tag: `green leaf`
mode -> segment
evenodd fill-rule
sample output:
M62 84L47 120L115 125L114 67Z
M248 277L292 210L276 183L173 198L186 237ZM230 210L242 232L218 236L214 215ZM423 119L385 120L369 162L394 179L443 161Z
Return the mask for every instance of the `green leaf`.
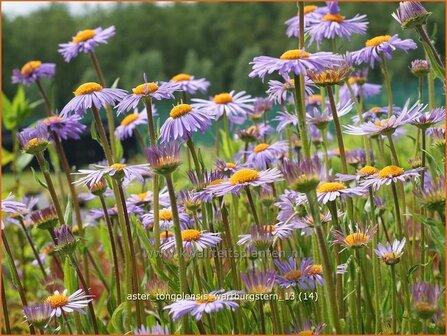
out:
M99 137L97 133L95 122L95 121L96 120L92 119L90 130L91 136L93 140L96 140L101 146L101 143L99 139Z
M79 289L78 288L77 277L74 268L69 259L70 258L65 258L63 269L64 269L64 285L70 294L74 292Z
M26 153L20 153L17 158L15 163L17 172L19 172L23 171L26 167L32 160L34 157L33 155Z
M117 88L118 86L118 82L119 84L120 77L117 77L111 86L111 88Z
M71 194L68 194L67 201L67 203L64 216L64 220L67 225L72 225L73 210Z
M427 42L423 41L422 41L424 49L425 49L426 55L429 60L431 68L435 77L440 79L443 80L445 79L445 69L438 64L437 62L434 54Z
M2 147L1 163L3 167L4 166L5 166L14 160L14 155L13 153L8 151Z
M120 304L114 311L110 320L110 326L112 326L113 330L108 330L116 334L123 334L124 332L123 326L124 324L123 318L125 313L127 302L125 301Z
M32 173L33 173L33 177L40 185L46 189L48 189L48 188L47 184L38 177L33 167L31 167Z
M11 102L8 98L3 92L2 94L2 119L6 129L9 130L16 128L16 125L14 113Z
M124 152L121 142L119 138L118 138L116 139L115 140L115 146L116 150L115 157L115 162L120 162L123 156Z

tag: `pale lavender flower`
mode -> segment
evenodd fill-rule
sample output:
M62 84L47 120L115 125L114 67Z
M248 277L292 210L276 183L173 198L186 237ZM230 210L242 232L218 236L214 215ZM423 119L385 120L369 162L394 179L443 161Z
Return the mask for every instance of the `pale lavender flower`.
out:
M123 140L132 136L138 125L146 125L148 118L146 109L140 112L136 109L133 113L129 114L122 119L119 126L115 130L115 135ZM154 105L152 105L152 112L154 116L156 114L156 110Z
M233 91L217 94L212 98L208 100L202 99L192 99L192 107L201 110L218 120L224 115L226 116L231 123L241 125L246 119L249 111L253 110L253 105L254 99L244 91L236 93Z
M361 186L366 188L372 186L375 190L379 189L382 185L389 185L392 183L402 182L403 183L412 178L416 178L420 176L420 172L424 170L423 168L419 168L411 169L406 171L402 168L394 165L390 165L385 167L379 171L377 173L362 181Z
M359 248L367 245L377 231L377 225L373 227L368 225L364 228L360 226L356 226L355 231L352 226L347 233L344 227L341 227L341 230L333 230L333 235L334 239L333 243L341 245L347 248Z
M149 328L143 325L138 329L137 329L134 331L135 335L168 335L170 334L169 330L167 326L163 327L157 323L153 326L154 327Z
M262 143L255 146L248 152L247 160L247 164L257 169L266 169L276 163L280 157L282 157L288 150L288 145L287 141L279 141L272 144Z
M10 193L7 197L1 200L1 212L4 213L12 214L17 215L22 215L26 210L27 212L27 208L25 204L14 199L14 195Z
M428 12L419 1L404 1L399 3L397 10L391 16L396 19L396 21L400 23L403 29L413 28L424 25L426 23L427 19L431 14L431 12Z
M318 108L314 108L311 112L306 113L306 118L307 122L315 126L320 129L326 128L329 122L333 120L333 116L332 111L329 105L323 110ZM339 103L336 107L337 115L341 117L347 114L353 109L354 103L349 100L343 104Z
M398 49L408 52L409 50L418 48L416 44L413 40L409 39L401 40L396 33L394 36L388 35L384 35L375 37L366 41L365 43L365 47L357 51L352 52L353 61L357 64L367 63L372 67L374 67L375 62L382 63L382 57L387 59L391 59L394 51Z
M64 313L71 314L69 313L77 312L85 315L86 313L83 308L87 307L89 302L93 300L93 295L86 295L82 289L79 289L72 294L67 297L67 288L61 293L57 290L44 301L50 303L52 309L51 313L50 318L54 317L60 317Z
M274 263L283 275L276 274L276 281L280 287L285 288L294 287L298 286L302 290L313 290L315 287L315 283L313 275L312 269L314 265L312 259L306 259L305 257L297 267L297 261L294 257L290 257L288 260L284 261L274 260ZM321 275L317 278L322 281Z
M313 335L311 336L319 335L321 334L326 326L326 324L322 323L319 324L313 327L310 321L305 321L299 326L294 326L291 332L291 334L298 335Z
M147 191L141 193L129 195L127 201L129 204L140 205L152 204L153 200L153 192L151 191ZM169 200L169 196L167 190L167 188L163 188L159 193L159 203L164 207L169 207L170 202Z
M293 98L293 94L295 87L294 79L290 79L288 75L284 75L284 82L276 80L269 80L268 83L269 88L266 92L268 95L270 100L279 104L285 104L288 100ZM313 95L313 89L315 86L306 75L305 80L305 91L306 95Z
M413 304L417 313L423 318L431 318L438 308L438 301L440 297L441 291L439 286L430 284L426 282L421 282L413 284L412 291Z
M330 39L341 38L349 40L354 33L364 35L366 32L368 21L366 21L366 15L355 15L352 19L347 19L340 14L340 9L337 1L332 1L330 2L326 2L329 12L320 18L320 20L316 22L312 22L305 30L310 33L310 39L309 44L316 40L318 47L323 39Z
M308 225L304 222L303 217L306 213L304 206L308 202L305 194L300 193L286 189L283 194L279 196L279 201L273 204L280 209L276 218L279 222L279 224L293 224L296 229L302 229L307 227Z
M388 106L381 107L379 106L374 106L362 114L363 123L364 122L369 122L369 121L373 122L387 116L388 112ZM402 109L396 106L393 106L393 110L392 114L398 116ZM352 117L352 121L356 124L360 124L360 119L358 115L356 115Z
M59 44L58 52L63 56L66 62L70 62L74 58L78 56L80 52L87 53L93 53L98 45L108 43L108 39L115 35L115 26L111 26L103 30L101 27L94 29L88 29L80 31L73 37L71 42Z
M167 231L171 229L174 225L172 209L169 207L159 210L159 223L161 231ZM191 223L188 214L180 210L178 214L179 216L179 221L181 229L185 230L191 227ZM142 223L146 229L153 226L154 222L154 210L151 210L150 212L141 216Z
M277 112L277 116L272 120L278 122L277 128L276 128L278 132L280 132L284 130L287 126L291 125L295 127L298 125L298 118L296 114L297 113L290 113L285 109L282 111Z
M204 78L199 78L197 80L194 76L184 73L180 73L171 78L170 82L178 83L180 86L180 90L186 92L190 94L195 94L198 90L204 95L211 83Z
M284 160L283 164L281 168L281 172L283 173L284 177L291 189L301 192L305 193L315 189L321 180L322 168L320 159L316 155L309 160L307 160L302 157L300 158L299 163L292 161Z
M308 5L304 7L304 28L305 28L314 23L317 23L324 15L328 13L328 7L318 7L314 5ZM285 21L287 28L286 32L288 37L299 37L300 30L300 25L299 16L297 15Z
M220 234L211 232L195 230L196 229L187 229L181 231L181 234L184 252L188 253L192 253L198 251L200 252L207 248L212 248L216 246L221 242L222 238L219 237ZM164 252L176 249L176 244L174 240L166 241L161 247L162 252Z
M428 128L440 122L445 120L446 116L446 112L445 108L441 107L443 108L435 108L428 112L419 114L414 116L409 122L409 123L418 127L425 131Z
M276 277L276 271L260 271L252 270L245 273L241 274L241 278L248 291L249 292L255 294L267 294L271 292L275 283Z
M257 243L257 239L260 239L258 234L261 230L265 232L265 236L271 236L272 240L271 241L272 244L277 239L281 240L288 238L292 236L293 232L296 228L293 223L285 224L280 223L275 225L263 225L262 227L252 226L252 228L256 228L258 230L251 230L250 234L245 234L239 235L239 240L237 241L237 245L252 245L258 248Z
M339 182L321 182L317 188L317 196L319 204L325 204L329 202L335 201L337 198L341 198L343 200L347 197L351 197L363 195L368 191L362 187L348 187L344 184Z
M12 75L11 79L13 84L21 84L27 86L29 86L37 80L39 80L42 78L50 78L54 76L55 72L56 65L53 63L43 63L40 61L30 61L23 65L21 69L14 69Z
M385 246L378 242L377 249L374 250L377 256L384 261L387 265L393 265L399 262L402 255L406 240L404 237L401 241L397 240L394 240L393 243L387 242Z
M34 305L24 306L23 310L26 322L27 322L31 325L35 326L36 328L43 329L47 326L51 318L52 308L49 302L39 303Z
M430 73L430 65L428 61L419 59L411 62L410 71L411 69L412 74L418 77L423 77Z
M201 109L196 106L187 104L178 104L171 109L168 119L165 121L160 130L161 143L180 139L184 141L190 139L193 133L199 131L203 133L210 127L214 116Z
M74 114L76 115L66 116L62 117L58 115L51 116L44 119L39 122L42 126L46 126L49 131L56 133L58 137L65 140L68 139L72 139L76 140L80 139L81 134L85 131L86 127L79 121L83 118L81 116Z
M26 128L17 134L17 139L23 151L34 155L45 150L50 142L50 134L49 134L46 126L40 125L34 127Z
M185 299L177 301L163 308L164 310L169 309L169 313L172 317L174 321L187 314L189 314L198 321L201 320L204 313L208 314L217 312L226 309L234 311L239 307L239 304L234 301L234 296L243 292L239 291L228 291L226 292L223 290L213 291L208 294L204 294L198 297L197 300L190 299L190 300Z

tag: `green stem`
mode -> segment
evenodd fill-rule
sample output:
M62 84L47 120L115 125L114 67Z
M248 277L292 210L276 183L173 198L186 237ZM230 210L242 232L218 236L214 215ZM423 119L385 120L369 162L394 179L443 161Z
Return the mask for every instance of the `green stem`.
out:
M397 286L395 270L395 265L391 265L392 287L392 330L393 334L397 334Z
M143 101L146 108L148 119L148 126L150 143L151 147L156 145L156 132L153 117L152 104L150 95L145 95Z
M415 27L415 28L418 33L423 41L427 44L432 52L433 55L440 68L444 68L444 65L442 60L439 54L434 46L425 29L422 25L419 25Z
M64 217L54 186L53 182L52 181L51 176L48 170L48 163L41 152L40 152L35 155L38 162L41 170L43 174L52 200L58 216L58 218L60 225L61 225L65 224Z
M399 161L396 149L394 143L394 142L392 138L392 134L387 134L388 141L390 146L390 150L391 150L393 164L399 166Z
M295 105L298 121L298 130L300 139L302 143L302 147L305 159L309 160L311 155L310 152L310 148L309 139L307 135L306 122L305 110L303 96L302 92L304 88L301 88L301 76L294 75L294 79L295 87L295 92L294 96L295 100Z
M101 118L98 110L95 105L92 105L91 109L95 121L95 125L97 129L100 140L104 153L109 165L112 165L114 162L114 158L112 154L105 130L102 124Z
M233 160L234 154L233 145L229 126L229 122L228 118L225 113L222 117L223 121L225 134L227 139L227 143L229 152L229 159Z
M245 189L247 196L248 201L252 212L255 223L255 224L259 226L260 224L259 218L257 213L255 204L250 190L248 186L246 186Z
M329 173L330 167L328 152L327 145L328 141L327 136L327 129L326 127L322 129L321 128L322 140L323 158L325 167L326 179L326 181L329 181L330 175Z
M258 300L258 305L259 309L260 319L261 325L260 323L261 330L260 328L261 332L262 335L266 335L266 328L264 312L263 305L263 300Z
M227 242L228 246L226 247L231 251L232 255L235 251L232 239L231 231L230 226L228 219L228 211L224 202L222 198L221 202L222 206L221 207L222 221L224 226L225 234L227 238ZM233 288L240 288L240 286L239 282L240 276L236 266L235 259L235 254L234 257L230 255L230 264L233 280Z
M3 317L5 322L5 326L6 334L11 334L10 322L8 309L6 299L6 294L4 284L4 280L2 276L1 281L1 295L2 301Z
M388 102L388 118L392 117L393 109L393 100L391 84L391 80L387 63L387 60L383 53L380 56L382 60L381 66L384 77L384 85L385 85Z
M186 143L191 154L194 164L199 181L199 182L203 182L203 178L201 169L197 154L195 149L194 144L191 138L192 137L189 137Z
M45 279L47 275L44 267L35 246L33 241L27 229L24 224L22 219L19 219L20 224L23 230L27 240L31 248L41 271L44 279Z

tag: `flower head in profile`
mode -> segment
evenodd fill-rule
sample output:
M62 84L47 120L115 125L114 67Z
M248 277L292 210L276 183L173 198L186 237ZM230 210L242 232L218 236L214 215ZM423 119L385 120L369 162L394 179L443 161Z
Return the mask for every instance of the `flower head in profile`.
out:
M280 171L275 168L259 171L254 169L248 168L242 168L231 175L229 179L218 184L212 185L208 185L205 189L217 196L223 196L230 193L239 194L241 189L245 187L258 187L278 181L282 180L282 175Z
M232 299L236 293L240 295L241 291L228 291L226 292L223 290L213 291L207 294L200 295L196 300L191 299L187 300L188 299L179 300L163 308L163 309L168 310L174 321L189 313L197 321L201 320L204 313L208 314L217 312L226 309L234 311L240 306Z
M381 63L384 58L391 59L393 52L399 49L405 52L417 48L416 44L413 40L409 39L401 40L396 33L394 36L389 35L385 35L377 36L365 42L365 47L359 50L352 53L352 58L355 64L360 64L365 63L373 67L376 62Z
M27 208L25 204L16 200L15 199L13 194L9 194L7 197L1 200L1 212L11 214L20 215L27 210Z
M377 256L382 260L388 265L393 265L399 262L402 255L406 240L404 237L401 241L395 239L391 245L388 241L385 246L380 243L377 245L377 249L374 250Z
M446 117L446 109L442 107L443 108L435 108L430 111L423 113L415 115L409 122L411 124L416 126L424 131L428 128L440 122L445 121Z
M56 227L59 221L57 213L55 208L52 204L52 206L31 212L29 216L28 225L35 226L40 229L45 230L52 229Z
M298 286L301 290L310 290L315 288L315 283L313 278L313 274L312 270L314 265L312 259L308 259L304 258L298 266L297 261L294 257L290 257L288 260L282 261L278 260L274 260L274 263L281 273L276 276L276 281L280 287L286 288ZM320 276L322 281L321 274Z
M183 246L184 251L188 253L192 253L198 251L202 251L207 248L212 248L216 246L221 242L222 238L219 237L219 233L214 233L205 231L201 231L193 229L187 229L181 231L181 235ZM166 241L161 247L161 251L168 251L176 248L176 244L174 240Z
M169 330L167 326L163 327L157 323L155 325L150 328L147 327L143 325L141 325L139 329L137 329L134 331L135 335L168 335L170 334Z
M181 164L179 153L179 145L173 141L174 142L164 143L156 146L152 146L146 149L146 154L149 164L151 168L156 174L163 175L170 174L176 170Z
M74 114L75 115L67 116L69 115L63 117L59 115L55 115L45 118L38 123L43 126L48 128L48 131L53 132L60 138L65 140L70 139L76 140L80 139L81 135L85 130L86 126L79 121L83 118L81 116Z
M108 175L119 180L123 180L123 183L126 185L136 178L141 184L144 180L150 173L149 164L129 165L122 163L115 163L109 166L91 165L94 169L81 169L73 175L78 175L82 177L74 183L77 185L84 185L90 187L99 182L100 182L103 177Z
M42 302L44 303L39 303L34 305L24 306L23 310L26 322L35 327L39 329L44 329L48 324L51 318L52 308L51 304L47 302Z
M440 176L436 179L430 178L426 178L424 186L420 186L413 191L417 198L418 203L424 208L442 213L444 211L446 203L445 182L445 176Z
M368 72L368 68L364 68L360 70L356 70L351 74L347 80L352 90L355 97L360 98L361 95L364 98L369 98L380 94L381 89L381 85L369 83L367 81ZM343 101L351 99L351 93L348 88L347 83L340 88L340 100Z
M310 33L310 39L309 43L316 41L318 45L325 39L331 39L340 38L349 40L353 34L359 34L364 35L366 31L368 23L366 20L366 15L357 15L350 19L348 19L344 16L340 14L340 9L337 1L328 1L327 4L328 11L325 15L321 16L317 22L311 22L305 31Z
M148 117L146 109L142 110L144 111L138 112L138 110L134 110L134 112L127 115L122 119L119 126L115 130L115 135L122 140L126 139L131 137L138 126L147 124ZM153 104L152 109L153 116L156 114L156 110Z
M34 127L27 128L18 133L17 136L18 141L23 151L29 154L35 155L45 150L50 142L50 136L46 127L42 125L38 125Z
M438 308L438 302L440 295L440 290L439 286L430 284L426 282L421 282L413 284L412 291L413 304L416 311L418 315L422 318L427 319L431 318Z
M261 143L253 147L249 152L247 158L247 164L257 169L266 169L276 163L281 156L288 152L288 145L287 141L279 141L272 144L265 143Z
M333 119L333 114L330 105L327 105L325 109L315 108L315 107L306 114L306 118L307 122L313 125L319 129L325 129L328 125ZM336 107L336 112L338 117L342 117L352 111L354 103L350 100L345 103L339 102Z
M326 67L330 67L333 63L339 59L339 56L329 52L323 52L311 53L301 49L293 49L285 51L280 57L261 56L255 57L251 63L253 69L248 76L252 78L258 77L262 79L267 75L277 72L284 77L290 75L306 75L308 70L317 71L323 71Z
M170 81L161 83L157 82L148 82L146 75L144 73L144 83L140 84L132 89L132 93L125 95L121 101L117 106L117 116L127 111L136 109L140 101L146 97L151 97L149 98L157 100L174 99L174 92L179 91L180 87L179 83Z
M430 73L431 70L429 62L426 60L417 59L417 60L412 61L410 66L410 70L412 74L418 77L423 77Z
M114 106L116 102L120 101L127 93L125 90L112 88L103 88L103 86L94 82L88 82L83 84L82 84L73 92L75 97L68 102L62 110L60 116L64 117L72 112L78 114L85 113L89 109L95 108L99 110L101 108L109 105Z
M304 321L301 325L292 327L291 335L292 334L300 336L309 336L320 335L323 331L327 324L321 323L315 326L312 326L312 323L309 321Z
M50 78L54 76L56 67L55 63L43 63L37 60L26 62L20 69L13 69L11 80L13 84L21 84L27 86L29 86L37 80L39 80L42 78Z
M431 14L431 12L428 12L419 1L401 1L396 11L392 15L401 25L402 29L406 29L413 28L424 25L426 23L427 19Z
M62 293L56 290L54 293L46 298L45 301L50 304L52 309L50 317L60 317L64 313L71 314L69 313L77 312L85 315L86 314L83 308L87 307L89 302L93 300L93 295L86 295L84 291L80 289L68 296L66 288Z
M424 169L420 168L411 169L406 171L402 168L398 166L394 165L384 167L375 174L366 179L361 182L361 186L366 187L372 186L375 190L379 189L382 185L390 185L391 183L404 182L411 178L420 176L420 172Z
M328 67L322 71L318 71L308 70L307 75L313 83L320 87L323 87L335 85L342 85L349 77L352 71L352 69L350 65L341 61L339 64L335 63L330 67Z
M281 171L288 184L292 190L304 193L311 191L316 189L321 180L321 162L317 155L309 160L302 158L299 163L291 161L284 161L281 167Z
M270 100L279 104L285 104L289 99L293 99L293 94L295 87L295 83L294 79L290 79L288 75L284 76L284 81L273 80L269 80L268 83L269 88L266 92ZM304 80L305 86L305 92L308 96L313 94L313 89L315 86L311 80L306 76Z
M356 170L356 174L343 174L337 173L336 176L336 180L342 182L354 181L359 181L365 178L367 178L379 172L379 169L373 166L367 165L366 165L361 168Z
M159 220L160 230L167 231L171 229L174 225L172 209L169 207L160 209L158 214L159 216ZM154 210L152 210L148 213L147 213L140 217L145 228L152 227L154 222ZM190 226L190 220L188 215L184 212L179 212L179 222L182 229L188 229Z
M218 120L224 115L226 116L231 123L239 125L243 123L247 118L248 112L253 110L253 105L254 99L244 91L236 93L234 90L229 92L224 92L217 94L209 100L201 99L192 99L192 107L202 111Z
M328 13L328 7L320 7L313 5L305 5L303 11L304 9L304 28L306 28L310 25L318 22L324 15ZM286 33L288 37L299 37L300 29L300 23L299 16L297 15L285 21L287 28Z
M171 110L168 118L161 127L160 131L161 143L168 142L175 140L183 140L185 141L191 138L192 134L199 131L203 133L210 127L214 116L207 113L203 110L192 105L182 103L174 106Z
M268 271L251 270L246 273L241 274L242 281L247 289L249 293L258 294L267 294L271 292L275 283L276 277L276 272L268 270Z
M377 225L373 227L371 226L367 226L364 228L358 225L355 230L351 226L348 233L345 229L343 226L340 230L333 230L334 239L333 243L341 245L347 248L360 248L367 245L377 231Z
M199 78L197 79L193 76L189 74L183 73L179 73L171 78L170 82L178 83L180 86L180 90L188 93L194 95L198 90L204 95L211 83L204 78Z
M362 187L347 187L344 183L336 182L322 182L318 185L317 189L317 196L319 204L325 204L334 201L338 198L344 199L347 197L352 197L361 195L365 194L367 190Z
M55 251L62 254L67 255L73 254L76 249L79 240L73 235L71 228L66 225L63 225L58 228L54 230L56 241Z
M93 53L98 45L103 44L107 44L110 38L115 35L115 26L111 26L103 30L101 27L94 29L88 29L80 31L74 36L70 42L64 43L59 44L58 52L63 56L65 61L69 62L76 57L81 53Z

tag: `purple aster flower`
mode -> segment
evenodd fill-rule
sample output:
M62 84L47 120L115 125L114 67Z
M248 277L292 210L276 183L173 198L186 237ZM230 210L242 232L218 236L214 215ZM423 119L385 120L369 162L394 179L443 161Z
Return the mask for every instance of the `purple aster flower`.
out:
M337 173L336 176L336 180L340 181L341 182L355 181L359 181L364 178L366 178L375 174L379 172L379 169L376 168L372 166L367 165L359 169L358 169L354 175L348 174L343 174Z
M121 89L103 88L100 84L93 82L88 82L79 86L74 92L75 97L68 102L62 110L60 115L63 117L67 116L71 112L78 114L83 113L87 110L93 108L99 109L108 105L113 106L125 96L127 92Z
M395 13L392 14L392 17L396 19L401 25L402 29L414 28L425 24L427 20L428 16L430 16L432 12L427 12L426 10L419 1L404 1L399 3L399 5Z
M385 246L378 242L377 249L374 250L378 257L382 260L388 265L393 265L399 262L402 255L406 240L404 237L401 241L397 240L394 240L393 243L387 242Z
M74 115L62 117L58 115L51 116L44 119L40 121L40 125L48 127L48 131L51 131L57 134L59 138L66 140L67 139L73 139L78 140L86 128L87 127L80 122L82 118L81 116L74 114Z
M299 163L292 161L285 160L282 165L281 170L287 182L291 189L296 191L305 193L316 189L317 185L320 183L322 170L321 162L317 155L308 160L301 157Z
M291 237L293 232L296 228L293 223L285 224L280 223L275 225L263 225L261 228L256 225L252 226L250 234L245 234L239 235L239 240L237 241L237 245L249 245L254 246L259 249L259 242L257 241L259 238L259 231L263 231L265 232L264 236L270 236L270 245L274 243L277 239L282 240ZM257 230L253 230L254 227Z
M223 290L213 291L208 294L201 295L197 300L186 300L186 299L177 301L163 308L164 310L169 309L169 314L172 315L173 320L177 320L188 313L198 321L201 320L204 313L208 314L220 311L224 309L236 310L240 305L234 301L235 295L241 294L241 291L234 291L234 290L226 292Z
M45 77L50 78L54 76L56 67L55 63L44 63L37 61L32 61L28 62L24 65L23 65L21 69L14 69L12 75L11 79L13 84L21 84L27 86L29 86L37 80Z
M261 143L252 148L252 150L247 152L249 153L246 161L249 165L257 169L266 169L276 163L280 157L287 153L288 149L288 145L287 141L279 141L270 145L266 143Z
M74 173L74 175L79 175L83 177L73 183L77 185L82 185L90 187L97 183L106 175L116 178L120 180L123 179L123 183L126 185L136 178L140 183L144 182L144 178L150 173L149 164L129 165L119 163L115 163L110 166L92 165L91 166L96 169L81 169L78 173Z
M191 138L192 134L198 131L204 133L211 125L214 116L207 113L202 109L198 108L196 105L182 104L178 104L171 109L169 117L161 127L160 132L161 142L169 142L173 140L181 139L185 141Z
M305 194L300 193L292 191L286 189L283 194L279 196L279 201L273 204L280 209L278 214L276 218L279 222L279 224L293 224L296 229L306 228L307 224L304 222L303 217L306 214L304 206L308 202Z
M164 143L156 146L152 146L146 149L146 154L149 164L151 168L156 174L163 175L169 174L175 171L181 164L179 153L179 146L177 142L173 141L168 143Z
M122 141L123 140L132 136L138 125L148 124L147 123L148 118L146 109L139 113L137 109L133 113L129 114L122 119L119 126L115 129L115 135L119 137ZM153 104L152 109L153 114L157 113L155 107Z
M90 220L97 221L104 218L104 212L102 208L96 208L90 210L88 216ZM138 215L142 215L146 211L140 207L130 203L126 203L127 208L127 212L130 217L131 214ZM108 208L107 207L107 212L110 217L116 218L118 215L118 209L116 205L112 206L114 207Z
M288 75L307 75L307 70L322 71L327 67L329 67L341 57L329 52L324 52L310 53L300 49L293 49L285 52L278 58L267 56L263 56L255 57L251 63L253 69L249 76L250 78L258 77L262 79L267 75L277 71L280 75L284 77Z
M428 61L419 59L411 62L410 71L411 69L412 74L418 77L423 77L430 73L430 65Z
M168 335L170 334L169 330L167 326L163 327L157 323L151 328L149 328L143 325L138 329L137 329L134 331L135 335Z
M254 99L252 110L249 110L247 114L248 115L248 119L255 122L259 120L263 117L264 113L266 113L272 109L273 105L273 101L268 98L260 97L258 97Z
M440 122L445 120L446 116L446 112L445 108L441 107L443 108L435 108L432 110L428 112L417 115L415 115L413 119L409 121L409 123L418 127L425 131L428 128Z
M127 201L129 204L138 205L143 205L152 204L153 200L153 192L151 191L148 191L136 194L132 194L128 197ZM167 188L163 188L159 193L159 199L160 205L164 206L165 207L169 207L170 202L169 200L169 196L167 190Z
M186 253L192 253L198 251L200 252L207 248L212 248L216 246L221 242L222 238L219 237L219 233L214 233L192 229L181 230L181 235L183 244L183 248ZM176 244L174 240L172 240L164 243L161 247L161 251L167 251L172 250L176 248Z
M439 286L430 284L426 282L420 282L414 284L412 288L412 292L413 304L417 313L421 317L426 319L431 318L433 314L437 311L438 307L438 302L440 295L441 291Z
M394 165L390 165L385 167L379 171L375 174L364 180L360 185L366 188L372 186L375 190L379 189L382 185L390 185L391 183L404 182L413 177L417 178L420 176L420 172L423 171L423 168L419 168L411 169L406 171L402 168Z
M174 93L175 92L180 90L180 85L176 82L166 82L162 83L154 82L147 82L146 74L144 76L144 83L143 83L132 89L133 93L125 95L122 100L117 106L117 115L119 115L123 112L136 109L141 99L142 99L146 96L150 96L151 98L156 100L173 99L175 98Z
M260 251L266 251L270 249L273 244L273 239L272 230L268 228L271 226L252 225L250 228L250 233L248 234L239 235L239 239L237 245L247 245L247 251L255 252Z
M347 197L352 197L356 196L363 195L368 191L362 187L348 187L344 184L339 182L321 182L317 188L317 196L319 204L325 204L329 202L335 201L339 196L343 201Z
M50 141L50 136L48 132L47 127L43 125L38 125L35 127L27 128L18 133L17 136L18 141L23 151L33 155L43 151L46 149Z
M290 257L288 260L284 261L274 260L274 263L283 275L276 274L276 281L280 287L285 288L294 287L298 286L302 290L311 290L315 288L315 284L311 275L311 270L313 263L312 259L308 259L304 258L301 262L299 266L297 266L297 262L294 257Z
M214 167L216 170L220 172L226 176L228 176L232 174L236 171L242 168L238 162L232 163L234 162L227 162L223 159L217 158Z
M225 114L229 121L235 124L242 124L246 119L249 111L253 110L253 105L254 99L250 95L246 95L245 90L235 94L235 90L228 93L226 92L215 95L212 99L208 100L200 99L192 99L192 106L212 116L217 120L221 118Z
M374 67L375 62L382 63L382 57L387 59L391 59L394 51L398 49L408 52L409 50L418 48L416 44L413 40L409 39L401 40L396 33L394 36L388 35L384 35L375 37L366 41L363 49L351 53L353 60L356 64L366 63L373 67Z
M362 124L358 126L348 125L344 125L345 129L344 133L354 135L382 135L393 134L398 127L405 125L411 122L415 116L420 115L422 111L426 108L426 105L420 104L417 101L413 106L409 107L410 101L408 98L401 112L397 116L393 114L390 118L382 119L383 120L378 119L374 121L369 121Z
M446 199L445 186L445 176L439 176L435 181L431 178L426 178L425 181L424 186L419 185L419 187L412 192L417 196L417 200L422 207L431 210L437 211L441 213L445 210Z
M361 96L364 98L369 98L380 94L381 89L381 85L368 83L367 80L368 68L365 68L361 70L354 71L349 78L348 81L355 96L358 98ZM346 84L340 88L340 100L344 100L351 99L351 95Z
M267 294L271 292L275 283L276 277L276 271L262 271L252 270L245 273L241 274L241 278L244 284L249 292L255 294Z
M379 120L388 115L388 106L383 107L375 106L374 106L362 114L363 123L364 122L369 122L369 121L373 122L377 120ZM393 115L397 115L401 112L401 108L394 106L393 107ZM356 124L360 124L360 119L358 115L356 115L352 117L352 121Z
M204 78L195 79L195 77L191 75L183 73L181 73L171 78L171 82L172 82L180 84L180 90L186 92L190 94L195 94L199 90L202 94L206 93L207 90L211 83Z
M36 328L43 329L47 326L51 318L52 309L51 304L47 302L42 302L44 303L40 303L33 305L23 307L23 310L26 322L27 322L31 325L35 326Z
M25 204L14 199L14 195L10 193L7 197L1 200L1 212L4 213L20 215L26 211L27 211L27 208Z
M287 126L291 125L295 127L298 125L298 119L296 114L289 113L286 109L277 113L277 115L273 120L278 122L277 128L276 128L278 132L280 132L284 130Z
M299 326L294 326L293 331L292 329L291 334L300 335L310 335L308 336L320 335L323 331L327 324L321 323L313 327L310 321L305 321Z
M290 79L287 74L284 78L284 82L276 80L269 80L268 83L269 88L266 92L268 95L270 100L279 104L285 104L288 100L293 98L293 94L295 86L294 79ZM311 80L306 76L305 79L305 89L306 95L313 95L313 89L315 86Z
M306 116L307 122L315 126L320 129L326 128L329 122L333 120L333 116L332 111L329 105L323 110L317 108L313 108L312 111L307 113ZM347 114L353 109L354 103L349 100L343 105L339 103L336 107L337 115L341 117Z
M86 53L90 53L94 52L96 47L101 44L107 44L108 39L115 35L115 26L111 26L103 30L101 27L94 29L88 29L80 31L73 37L71 42L59 44L58 52L63 56L66 62L70 62L74 58L78 56L80 52Z
M244 129L239 129L237 132L237 137L243 141L244 142L249 143L259 141L263 141L264 138L270 134L273 130L271 126L267 124L262 123L260 124L256 124Z
M280 171L275 168L259 171L253 169L247 168L242 168L234 173L228 180L215 185L209 185L205 189L213 193L217 196L223 196L229 193L239 194L241 189L249 186L254 187L258 187L278 181L283 180L282 175Z
M314 5L308 5L304 7L304 29L310 25L318 22L324 15L328 13L328 7L318 7ZM299 33L300 25L299 16L297 15L284 22L287 26L287 30L286 32L288 37L299 37Z
M305 30L310 33L310 44L316 40L318 47L323 39L328 39L343 38L349 40L354 33L365 35L368 23L366 20L366 15L360 15L358 14L351 19L347 19L339 13L340 11L337 0L331 2L326 2L329 12L320 18L320 20L316 22L312 22Z
M343 226L340 231L338 230L333 230L333 235L334 239L333 243L337 244L342 245L346 248L359 248L367 245L377 230L377 225L373 227L367 226L364 228L358 225L354 231L352 227L349 228L349 232L348 234Z
M61 293L57 290L44 301L50 303L52 310L50 318L54 317L60 317L64 313L71 314L69 313L77 312L85 315L86 313L83 308L87 307L89 302L93 300L93 295L86 295L84 291L80 289L67 297L67 291L66 289Z
M168 231L174 226L172 210L169 206L168 208L162 209L159 210L159 215L160 231ZM148 213L143 215L141 218L143 224L146 229L153 227L154 219L154 210L152 210ZM185 212L179 211L179 222L182 229L183 230L190 228L191 224L189 216Z

